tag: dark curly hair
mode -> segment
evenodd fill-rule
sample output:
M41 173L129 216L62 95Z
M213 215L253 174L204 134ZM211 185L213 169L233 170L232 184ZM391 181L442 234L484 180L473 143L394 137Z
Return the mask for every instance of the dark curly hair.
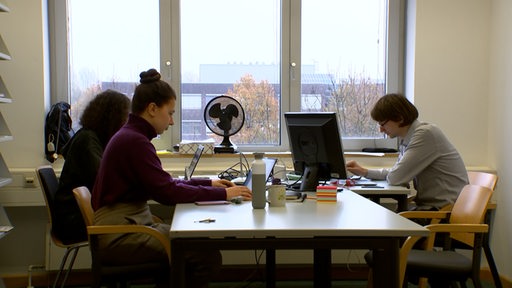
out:
M95 131L104 148L112 136L126 123L130 109L130 99L125 95L119 92L112 90L107 90L96 95L94 99L89 102L80 119L80 123L83 128Z
M140 73L140 84L136 88L132 100L132 112L137 115L140 115L150 103L155 103L159 107L167 103L171 100L176 100L176 93L170 85L161 79L161 75L156 69L150 69Z
M417 109L404 95L400 94L393 93L382 96L375 104L371 111L371 115L372 119L378 122L383 122L389 120L397 122L401 122L400 127L408 126L418 118L419 114Z

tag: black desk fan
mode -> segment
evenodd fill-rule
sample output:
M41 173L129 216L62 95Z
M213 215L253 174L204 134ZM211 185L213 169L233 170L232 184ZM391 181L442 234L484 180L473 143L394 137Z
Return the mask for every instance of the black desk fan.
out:
M214 97L206 106L204 112L204 119L208 128L215 134L223 137L223 141L218 145L214 147L214 153L237 153L238 151L236 146L230 141L229 137L237 133L243 126L245 119L245 113L240 103L235 99L225 95Z

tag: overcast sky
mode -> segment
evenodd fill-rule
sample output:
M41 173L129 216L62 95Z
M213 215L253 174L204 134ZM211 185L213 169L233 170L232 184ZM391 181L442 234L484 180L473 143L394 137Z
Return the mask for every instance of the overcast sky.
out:
M152 67L159 69L159 37L158 0L71 0L71 13L74 39L72 39L74 56L72 64L74 68L85 67L97 73L103 71L101 81L137 81L139 72ZM182 17L182 60L184 78L197 74L200 64L253 63L274 64L279 63L279 47L280 25L276 19L279 12L279 1L269 0L187 0L182 2L182 10L187 17ZM372 77L383 77L383 67L379 63L383 63L384 27L381 15L385 5L380 3L384 0L304 0L302 10L303 21L310 25L303 25L303 39L302 44L303 64L316 64L317 73L351 73L364 71ZM225 6L239 12L233 14ZM343 9L351 4L352 10Z

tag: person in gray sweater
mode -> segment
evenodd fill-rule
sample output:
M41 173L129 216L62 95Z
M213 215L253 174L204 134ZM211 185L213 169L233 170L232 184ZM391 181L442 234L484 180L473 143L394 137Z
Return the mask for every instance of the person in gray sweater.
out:
M390 185L408 185L412 181L417 192L414 202L409 210L437 210L454 203L463 187L469 183L465 165L459 153L443 133L440 128L433 124L420 122L418 118L419 114L417 108L402 94L388 94L378 99L371 112L371 117L380 125L380 131L392 138L398 137L399 147L398 160L392 168L370 169L363 167L355 161L347 161L347 170L351 173L373 179L386 179Z

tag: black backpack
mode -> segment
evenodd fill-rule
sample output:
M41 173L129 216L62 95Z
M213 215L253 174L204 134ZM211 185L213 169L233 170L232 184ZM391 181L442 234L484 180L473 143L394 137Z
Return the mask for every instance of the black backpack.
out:
M72 120L69 114L70 108L70 104L63 102L59 102L53 105L52 105L46 117L45 124L45 155L47 160L52 163L57 159L63 148L73 135L74 133L72 129Z

